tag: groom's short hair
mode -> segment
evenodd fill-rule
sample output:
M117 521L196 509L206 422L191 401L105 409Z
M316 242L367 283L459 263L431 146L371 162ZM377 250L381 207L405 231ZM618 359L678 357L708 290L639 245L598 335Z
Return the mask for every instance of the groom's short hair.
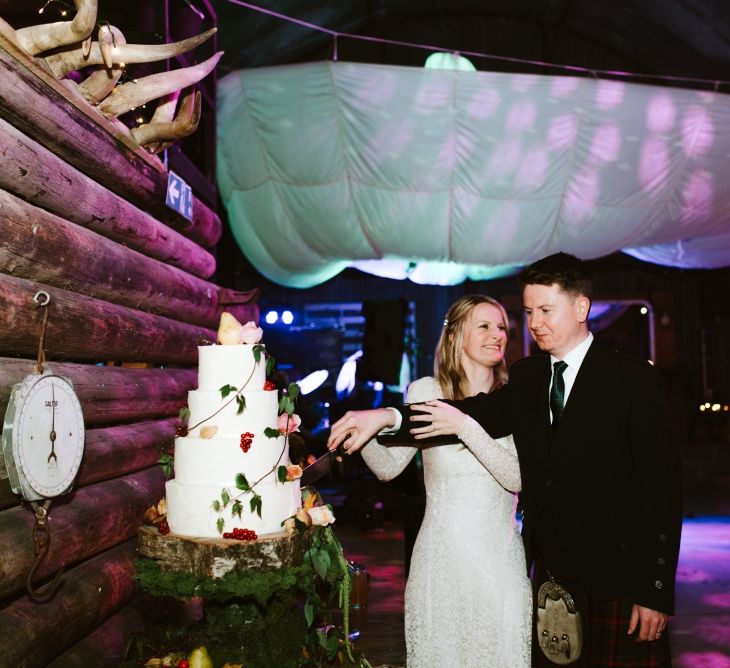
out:
M592 282L590 274L584 262L575 256L564 252L560 252L541 259L523 268L519 274L519 278L523 286L530 284L549 286L557 283L564 292L576 296L584 296L592 300Z

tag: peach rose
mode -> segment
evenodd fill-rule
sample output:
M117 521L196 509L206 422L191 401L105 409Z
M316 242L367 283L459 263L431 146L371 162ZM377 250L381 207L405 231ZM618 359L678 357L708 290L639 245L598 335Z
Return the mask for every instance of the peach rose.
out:
M308 510L308 512L312 520L312 524L316 526L326 526L335 522L335 518L329 507L325 505L326 506L316 506Z
M301 478L302 474L302 468L298 465L293 464L287 466L287 473L286 478L288 481L292 481Z
M278 416L278 429L281 434L284 434L299 431L299 427L301 423L301 420L299 416L295 414L289 416L285 413Z
M264 331L259 327L256 326L255 322L249 321L240 329L240 342L244 344L253 344L258 343L261 339Z

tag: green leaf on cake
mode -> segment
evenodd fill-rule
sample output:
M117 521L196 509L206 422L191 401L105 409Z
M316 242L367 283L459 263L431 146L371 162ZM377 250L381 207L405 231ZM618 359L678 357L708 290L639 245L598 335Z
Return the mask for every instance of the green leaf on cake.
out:
M264 429L264 435L268 438L277 438L280 434L279 430L276 428L268 427Z
M266 376L268 377L271 373L273 370L275 365L275 361L273 357L269 356L268 356L266 360Z
M229 384L226 384L220 388L221 397L224 399L230 394L238 391L238 388Z
M223 507L226 507L230 501L230 495L228 489L224 488L221 492L221 499Z
M294 411L294 403L291 398L287 395L282 395L279 401L279 413L281 414L286 413L291 416Z
M234 517L237 515L240 519L243 511L243 506L240 500L236 499L233 504L232 509L231 516Z
M265 353L265 347L261 344L255 344L252 351L254 359L257 365L260 361L262 353Z
M331 563L331 560L328 552L323 549L318 549L313 547L308 550L307 554L317 575L324 579Z
M160 456L157 462L161 467L163 471L163 474L166 479L169 478L172 473L174 459L172 455L165 453Z
M221 508L221 505L219 501L218 500L214 500L212 504L212 509L216 512L220 512Z
M180 409L178 416L181 421L182 425L187 425L190 415L190 411L189 407L185 406Z
M246 406L246 402L245 398L241 395L235 397L238 405L237 415L239 415L245 410Z
M218 532L222 534L223 533L223 529L225 525L225 521L222 517L218 518L218 519L216 524Z
M238 473L235 478L236 484L237 489L244 491L250 491L250 486L244 474L242 473Z
M282 483L286 481L287 477L287 467L282 465L277 468L277 473L278 481Z
M252 513L255 512L261 518L262 499L260 495L254 493L254 494L250 501L250 508Z
M300 390L298 383L290 383L288 387L288 394L293 402L295 402L299 394Z

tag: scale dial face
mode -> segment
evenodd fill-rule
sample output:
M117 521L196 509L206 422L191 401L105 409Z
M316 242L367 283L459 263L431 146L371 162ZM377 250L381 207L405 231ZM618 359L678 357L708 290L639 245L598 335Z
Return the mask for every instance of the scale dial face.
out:
M15 457L21 474L32 489L42 497L55 497L67 491L71 486L80 466L84 447L84 421L81 406L72 386L66 379L56 375L44 375L31 385L23 397L17 413L13 431L13 445Z

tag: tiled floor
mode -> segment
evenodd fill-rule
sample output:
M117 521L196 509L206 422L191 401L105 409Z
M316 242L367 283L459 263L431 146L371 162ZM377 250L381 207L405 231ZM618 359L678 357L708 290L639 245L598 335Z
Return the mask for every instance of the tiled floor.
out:
M670 627L675 668L730 668L730 516L725 515L685 519L677 580L677 614ZM365 564L370 574L368 604L362 611L354 611L352 625L360 631L359 645L373 666L405 666L405 645L403 635L403 593L404 585L403 552L403 532L399 522L388 522L383 531L363 531L352 525L339 525L338 532L348 559Z

